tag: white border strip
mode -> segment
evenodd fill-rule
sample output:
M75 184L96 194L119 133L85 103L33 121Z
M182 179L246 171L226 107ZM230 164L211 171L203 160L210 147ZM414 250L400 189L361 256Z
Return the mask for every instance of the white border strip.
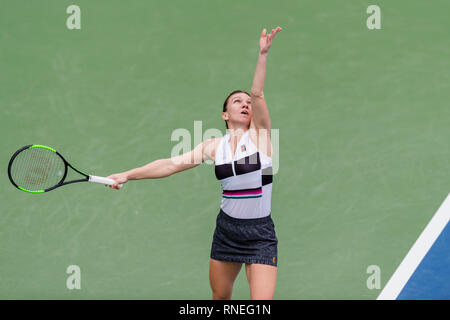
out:
M387 283L378 297L377 300L395 300L422 260L442 231L450 219L450 193L432 218L422 233L416 241L410 250L390 279Z

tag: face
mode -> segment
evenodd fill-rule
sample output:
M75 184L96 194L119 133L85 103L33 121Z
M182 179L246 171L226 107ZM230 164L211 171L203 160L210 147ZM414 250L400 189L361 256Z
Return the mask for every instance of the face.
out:
M227 121L230 128L237 127L245 126L249 127L252 118L251 101L250 97L245 93L236 93L229 97L227 105L227 111L222 113L222 118Z

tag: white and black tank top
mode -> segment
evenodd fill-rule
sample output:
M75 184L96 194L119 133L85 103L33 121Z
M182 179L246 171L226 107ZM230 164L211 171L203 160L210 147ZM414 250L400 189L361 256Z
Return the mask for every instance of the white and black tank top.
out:
M260 152L250 138L250 132L248 129L242 136L237 144L234 157L232 155L230 141L230 134L228 133L222 138L217 147L215 154L215 175L222 185L222 194L221 209L231 217L245 219L261 218L270 215L271 209L272 179L273 181L272 168L272 159L266 155Z

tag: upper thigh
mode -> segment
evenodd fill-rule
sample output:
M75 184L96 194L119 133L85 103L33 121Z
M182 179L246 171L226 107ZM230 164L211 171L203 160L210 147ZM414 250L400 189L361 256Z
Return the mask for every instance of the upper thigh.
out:
M250 287L250 291L252 298L261 299L271 299L275 290L277 274L277 267L268 265L260 264L246 264L246 273L247 277Z
M211 285L214 286L232 285L240 271L243 263L232 262L228 262L220 261L214 259L210 259L210 271L209 273Z
M246 264L245 266L247 278L249 281L260 281L264 279L271 280L276 280L277 271L277 267L275 266L268 265L262 264Z

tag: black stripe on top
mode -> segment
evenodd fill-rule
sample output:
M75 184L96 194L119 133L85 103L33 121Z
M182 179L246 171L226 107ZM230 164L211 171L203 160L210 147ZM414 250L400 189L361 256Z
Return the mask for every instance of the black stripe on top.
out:
M231 163L225 163L227 164L216 165L215 168L215 174L217 179L220 180L233 176L233 172Z
M260 160L259 151L253 154L235 161L234 162L234 166L236 175L240 175L256 171L261 169L261 164ZM224 163L226 164L216 165L215 168L215 174L217 179L220 180L233 176L233 171L231 163Z
M273 174L272 167L267 167L262 170L262 184L263 186L269 184L273 182Z
M256 171L261 169L261 164L260 159L259 152L256 152L256 153L240 159L234 162L236 175L239 175L248 173Z

